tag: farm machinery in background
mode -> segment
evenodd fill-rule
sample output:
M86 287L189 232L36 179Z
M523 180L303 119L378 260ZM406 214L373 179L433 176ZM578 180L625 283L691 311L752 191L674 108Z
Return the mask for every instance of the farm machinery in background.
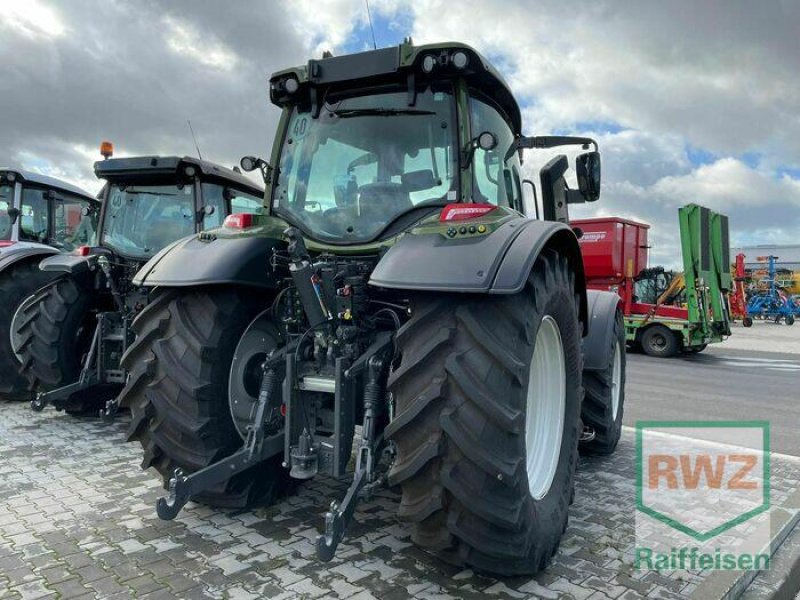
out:
M800 315L800 304L778 284L778 276L775 263L777 256L770 255L758 257L758 261L766 264L766 276L759 280L755 291L749 298L746 305L746 317L742 324L746 326L752 326L753 319L772 320L776 323L783 321L787 325L793 325L796 316Z
M213 163L189 157L155 156L112 158L113 148L106 142L100 147L104 160L95 163L94 170L98 178L105 181L96 235L69 254L58 254L35 262L35 273L47 274L51 283L28 292L29 296L11 311L11 345L31 389L38 392L31 405L37 412L49 404L72 414L100 411L106 418L116 411L115 397L128 379L128 372L118 364L124 352L133 341L132 320L148 303L149 291L132 284L133 276L145 262L181 238L220 226L231 212L258 212L261 208L262 188L240 173Z
M71 250L79 245L90 243L95 234L100 202L87 192L64 181L25 170L0 168L0 308L0 337L6 350L0 354L0 398L17 400L29 399L31 395L26 379L18 374L18 365L12 353L7 350L12 317L17 306L28 296L52 281L56 275L38 270L38 264L43 258Z
M740 253L736 255L735 262L732 268L732 272L733 288L729 294L730 317L732 321L740 320L745 327L752 326L752 319L747 312L747 283L749 279L745 267L745 254Z
M730 315L726 296L732 287L729 258L728 218L701 206L690 204L679 209L680 236L682 250L683 274L674 274L659 267L647 269L649 225L616 217L571 220L572 226L580 230L579 242L583 256L588 287L592 289L616 291L623 300L626 339L630 346L639 347L650 356L671 357L681 351L694 353L702 351L710 343L722 342L730 333Z

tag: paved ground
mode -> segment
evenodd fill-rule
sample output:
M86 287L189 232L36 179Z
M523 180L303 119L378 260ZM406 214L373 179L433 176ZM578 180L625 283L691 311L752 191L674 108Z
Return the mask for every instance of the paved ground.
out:
M752 351L778 351L786 353L800 354L800 321L791 326L756 320L751 328L744 328L738 323L734 323L732 327L732 336L718 347L730 349Z
M36 415L21 404L0 404L0 598L269 598L317 597L360 598L509 598L532 597L604 600L611 598L686 598L707 574L680 572L670 577L631 569L631 557L634 541L635 473L633 434L627 428L616 454L609 459L582 459L570 524L553 566L537 578L490 579L440 562L412 546L402 525L395 518L398 496L389 490L360 508L350 534L332 563L316 563L313 544L330 498L340 498L347 484L319 479L304 485L298 494L271 508L229 513L191 504L174 522L158 521L153 506L162 489L153 474L138 470L139 447L123 443L124 418L110 427L94 420L80 420L50 410ZM789 434L799 421L797 406L789 402L798 382L797 355L760 354L722 345L692 359L659 361L640 356L630 356L627 420L671 418L771 418L778 452L799 453ZM773 504L781 504L787 493L800 486L800 461L781 457L773 461Z
M138 470L138 448L123 443L124 420L110 426L53 412L34 414L21 404L0 404L0 598L256 598L324 597L359 598L540 597L603 600L607 598L685 598L703 577L700 573L681 573L671 577L633 570L629 564L633 545L634 483L633 439L627 430L616 455L609 459L584 459L581 463L570 525L554 565L537 579L517 578L498 581L441 563L410 545L407 534L394 517L398 496L388 490L374 501L362 505L348 539L333 562L323 566L314 559L313 542L329 499L343 494L344 484L322 479L304 485L299 494L271 508L229 513L191 504L174 522L159 522L152 507L161 490L153 475ZM772 501L779 503L789 489L800 486L800 464L776 461Z
M703 353L670 359L659 359L640 354L628 354L628 379L625 424L631 426L638 420L676 420L680 419L713 420L766 419L770 421L773 452L800 456L800 436L797 431L800 419L800 354L774 351L789 345L781 336L767 346L763 331L769 330L787 335L787 330L800 341L800 328L758 323L751 329L738 328L730 339L721 344L709 346ZM745 350L744 346L768 348L773 352Z

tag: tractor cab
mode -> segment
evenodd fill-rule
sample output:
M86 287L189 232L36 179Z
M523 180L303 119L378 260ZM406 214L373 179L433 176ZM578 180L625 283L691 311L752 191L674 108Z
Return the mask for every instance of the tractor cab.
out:
M227 214L241 212L261 212L263 190L243 174L218 165L192 157L158 156L143 156L127 158L109 158L95 163L94 168L97 177L106 181L102 194L104 202L96 244L102 249L139 266L172 242L201 231L221 226Z
M69 250L93 240L97 227L97 218L100 203L96 198L76 186L63 181L26 170L0 168L0 246L8 247L17 242L26 242L30 244L43 244L61 250Z
M485 218L485 232L495 221L506 221L531 212L523 199L522 148L548 148L563 144L597 145L588 138L523 137L520 110L507 84L496 70L474 49L459 43L413 46L409 40L399 46L341 57L326 56L302 66L274 73L270 81L270 98L283 112L270 161L246 156L241 165L246 170L261 169L267 187L266 200L271 214L301 231L307 241L329 247L372 244L388 241L415 224L437 224L449 205L471 205L453 212L460 220ZM596 151L580 155L577 165L580 190L567 190L563 178L567 158L549 165L542 175L544 207L561 207L547 212L545 218L566 222L565 202L595 201L599 192L599 155ZM464 234L447 223L442 231L452 230L451 239Z

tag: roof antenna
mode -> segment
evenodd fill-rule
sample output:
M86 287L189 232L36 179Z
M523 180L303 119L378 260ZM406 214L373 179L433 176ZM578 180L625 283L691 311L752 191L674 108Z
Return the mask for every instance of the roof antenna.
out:
M377 50L377 46L375 36L370 10L369 4L369 0L365 0L366 7L368 19L370 27L374 49Z
M198 156L202 161L202 157L198 143L190 120L187 119L187 123L195 145L197 152Z

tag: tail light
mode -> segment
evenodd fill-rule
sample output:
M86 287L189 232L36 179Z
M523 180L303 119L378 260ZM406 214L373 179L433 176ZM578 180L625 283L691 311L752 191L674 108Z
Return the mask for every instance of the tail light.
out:
M223 227L231 229L244 229L253 226L255 214L250 213L234 213L236 214L231 214L226 217L223 223Z
M2 240L4 241L0 241L0 248L4 247L8 247L13 245L17 242L12 241L8 241Z
M77 254L82 257L84 257L89 256L91 248L88 246L81 246L77 248Z
M467 220L481 217L498 208L494 205L482 203L461 203L459 204L449 204L445 206L440 215L440 222L447 222Z

